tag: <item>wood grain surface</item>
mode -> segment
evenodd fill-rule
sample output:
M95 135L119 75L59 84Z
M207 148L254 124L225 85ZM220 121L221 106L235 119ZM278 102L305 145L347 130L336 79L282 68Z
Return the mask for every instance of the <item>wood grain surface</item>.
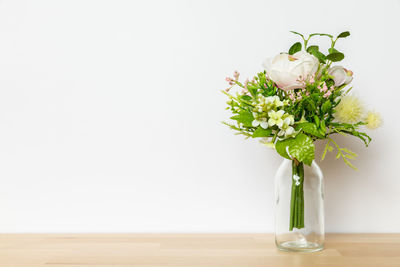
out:
M273 267L300 266L361 266L365 267L374 266L400 266L400 234L328 234L325 251L313 253L291 253L279 251L275 248L273 234L0 234L0 267L108 267L112 266L121 267L133 266L138 267L186 267L190 266L251 267L269 266Z

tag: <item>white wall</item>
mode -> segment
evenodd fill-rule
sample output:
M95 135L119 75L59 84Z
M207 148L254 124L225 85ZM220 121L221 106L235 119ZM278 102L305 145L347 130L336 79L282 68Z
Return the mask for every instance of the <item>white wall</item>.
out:
M326 176L326 227L328 232L400 232L400 193L398 119L400 95L399 76L399 1L337 1L333 3L318 1L138 1L99 1L8 0L0 2L0 232L273 232L273 175L281 160L277 154L261 146L255 141L245 141L219 123L230 115L224 109L225 97L218 91L226 86L224 78L237 69L246 77L260 70L262 60L286 49L298 39L288 31L337 33L349 29L352 35L338 44L347 57L343 63L355 72L354 89L372 107L381 112L385 120L384 128L371 133L373 140L368 150L358 140L338 138L340 142L361 155L355 164L361 169L357 173L332 156L320 164Z

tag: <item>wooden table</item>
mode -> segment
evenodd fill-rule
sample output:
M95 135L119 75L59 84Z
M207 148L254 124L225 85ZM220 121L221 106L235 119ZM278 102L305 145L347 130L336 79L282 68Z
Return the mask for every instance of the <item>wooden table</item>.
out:
M327 234L326 250L320 252L312 253L290 253L278 251L275 247L272 234L1 234L0 239L0 267L108 267L112 266L121 267L158 267L162 266L173 267L207 266L230 267L264 267L327 266L331 267L338 266L358 266L367 267L400 266L400 234Z

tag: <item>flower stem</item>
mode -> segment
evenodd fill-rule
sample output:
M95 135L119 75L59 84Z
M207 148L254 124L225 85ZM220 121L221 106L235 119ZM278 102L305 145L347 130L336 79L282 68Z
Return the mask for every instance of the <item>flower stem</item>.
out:
M304 228L304 194L303 190L304 176L304 167L303 163L293 160L292 163L292 185L291 194L290 213L290 217L289 230L291 231L295 228L299 229Z

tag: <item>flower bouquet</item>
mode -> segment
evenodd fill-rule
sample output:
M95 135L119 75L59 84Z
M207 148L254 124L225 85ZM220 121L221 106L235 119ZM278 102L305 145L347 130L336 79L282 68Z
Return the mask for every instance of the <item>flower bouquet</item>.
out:
M336 42L349 36L349 31L343 32L335 37L329 34L315 33L307 36L291 31L302 38L302 42L295 42L287 52L281 53L263 63L264 71L258 73L253 79L240 82L238 71L226 79L230 87L222 91L229 97L227 109L232 112L231 123L223 122L230 128L247 138L260 138L262 143L276 150L285 160L277 172L276 181L277 190L276 243L279 249L295 251L314 251L322 249L324 240L323 213L323 187L322 174L315 161L315 141L320 139L327 140L322 156L322 161L327 153L336 150L336 159L341 158L347 166L355 168L351 161L358 155L348 149L341 146L331 137L335 134L358 137L367 147L372 139L364 132L364 128L376 129L381 123L380 115L374 111L365 112L362 102L349 92L353 89L349 85L353 78L353 72L335 63L344 59L344 54L335 48ZM326 54L318 46L309 44L314 37L329 38L332 42ZM233 94L229 93L235 85L242 89Z

